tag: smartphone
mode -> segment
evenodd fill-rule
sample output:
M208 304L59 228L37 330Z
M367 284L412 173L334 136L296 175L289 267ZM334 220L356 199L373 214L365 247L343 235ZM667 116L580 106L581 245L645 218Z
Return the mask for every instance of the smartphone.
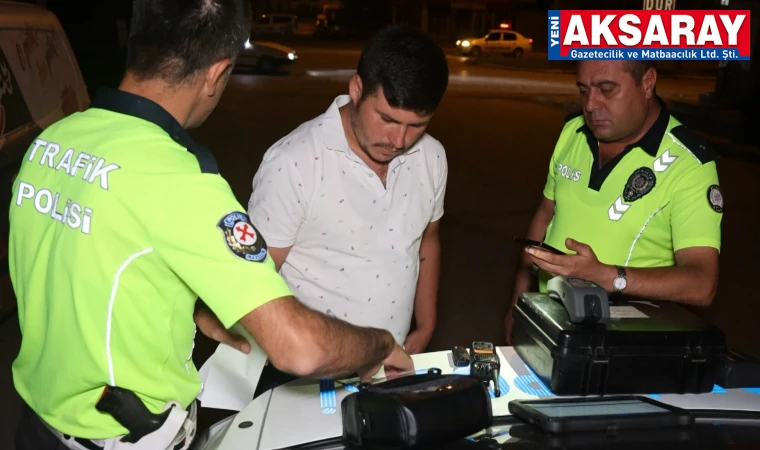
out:
M452 357L454 366L459 367L466 367L470 365L471 361L470 355L465 347L461 346L455 346L452 351Z
M551 252L552 253L560 255L565 255L565 253L543 242L528 239L519 237L515 237L515 242L527 247L531 246L540 248Z
M600 431L613 432L618 430L656 428L667 428L691 426L694 422L694 417L689 411L662 403L643 396L610 396L608 397L592 397L563 399L513 400L508 405L509 412L530 424L536 425L546 432L554 434L569 432L591 432Z

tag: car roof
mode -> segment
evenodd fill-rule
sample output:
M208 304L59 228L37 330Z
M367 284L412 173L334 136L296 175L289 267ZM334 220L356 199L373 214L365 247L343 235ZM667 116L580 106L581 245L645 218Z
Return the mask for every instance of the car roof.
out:
M0 27L4 28L13 27L25 28L28 27L38 27L42 26L49 28L51 19L57 23L57 18L52 12L45 8L36 4L8 1L0 1Z
M523 35L519 32L515 30L511 29L491 29L489 32L489 34L495 32L508 32L513 33L517 35L521 36Z

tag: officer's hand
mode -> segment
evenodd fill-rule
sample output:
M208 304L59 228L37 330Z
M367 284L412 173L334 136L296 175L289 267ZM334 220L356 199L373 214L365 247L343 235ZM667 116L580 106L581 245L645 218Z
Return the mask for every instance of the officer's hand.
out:
M202 302L198 302L195 309L194 316L195 323L204 335L216 341L227 345L247 354L251 351L251 346L244 337L233 333L226 329L214 313L209 309Z
M365 369L359 371L360 378L362 382L370 382L373 376L379 372L380 368L384 366L385 375L387 379L392 379L404 374L409 374L414 372L414 364L410 356L396 343L393 351L381 364Z
M603 271L606 265L600 263L590 246L568 238L566 241L566 247L577 253L568 255L558 255L537 247L527 247L526 250L531 256L532 261L543 270L555 276L576 277L591 281L595 281Z

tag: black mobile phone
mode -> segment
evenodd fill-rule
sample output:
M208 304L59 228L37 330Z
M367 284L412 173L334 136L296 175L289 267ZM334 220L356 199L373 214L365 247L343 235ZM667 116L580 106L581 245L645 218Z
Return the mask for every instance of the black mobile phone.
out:
M618 430L635 429L684 427L694 424L694 417L689 411L662 403L643 396L611 396L605 397L564 398L543 400L513 400L508 404L509 412L528 423L538 426L546 432L556 434L571 432L587 432L602 431L613 432Z
M565 255L565 253L543 242L528 239L519 237L516 237L514 241L526 247L531 246L541 248L551 252L555 254L561 255Z
M453 362L455 367L466 367L470 365L471 360L470 355L465 347L461 346L455 346L452 351L452 356Z

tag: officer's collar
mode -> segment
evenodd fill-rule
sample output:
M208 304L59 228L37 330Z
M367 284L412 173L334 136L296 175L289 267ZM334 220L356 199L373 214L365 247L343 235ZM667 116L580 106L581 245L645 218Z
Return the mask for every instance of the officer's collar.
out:
M218 173L217 163L211 151L196 143L174 117L160 105L144 97L121 90L108 88L99 90L90 107L106 110L139 118L157 125L167 133L173 140L197 157L202 173Z
M663 100L657 95L656 99L660 106L660 112L656 120L646 133L636 142L627 146L626 149L639 147L653 157L657 156L661 142L667 130L670 118L670 114ZM591 130L584 121L583 125L578 128L575 132L584 132L590 138L596 140Z

